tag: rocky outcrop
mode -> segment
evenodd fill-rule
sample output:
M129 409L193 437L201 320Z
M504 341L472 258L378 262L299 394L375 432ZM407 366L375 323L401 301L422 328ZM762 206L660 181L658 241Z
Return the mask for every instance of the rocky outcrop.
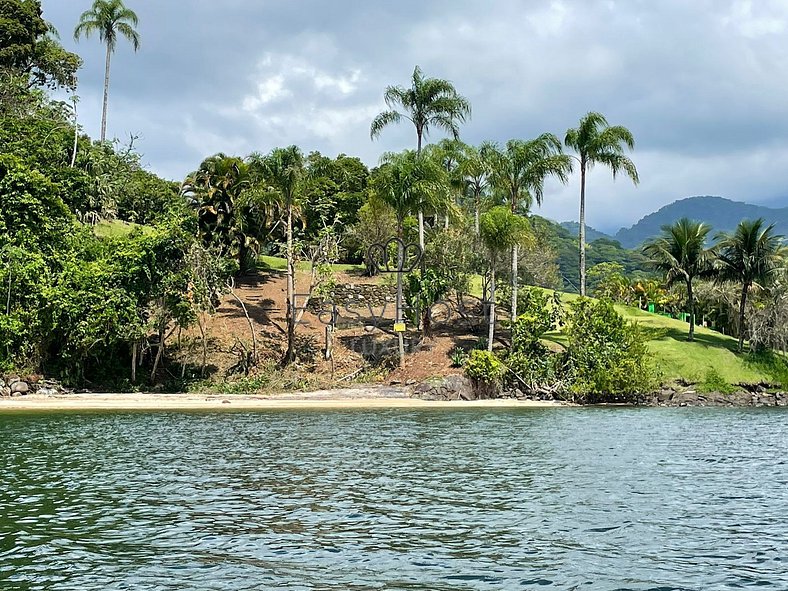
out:
M764 388L760 388L755 391L747 391L743 390L728 394L722 393L701 393L692 389L680 390L669 388L664 388L648 396L643 400L646 405L679 407L692 406L740 407L788 407L788 393L769 391Z
M444 378L432 380L416 385L413 390L413 397L423 400L434 401L450 401L463 400L467 401L481 399L480 393L470 379L461 375L452 375Z
M30 376L25 378L21 378L17 376L7 376L0 379L0 397L13 397L24 396L34 394L49 396L66 393L67 391L62 385L55 381L42 379L38 376Z

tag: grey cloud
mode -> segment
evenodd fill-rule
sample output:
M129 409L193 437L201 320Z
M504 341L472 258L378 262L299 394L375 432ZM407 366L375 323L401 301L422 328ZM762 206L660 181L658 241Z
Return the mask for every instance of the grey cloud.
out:
M387 84L406 84L415 63L430 75L449 78L472 102L475 116L462 132L468 142L532 136L547 130L561 135L588 110L598 110L635 132L642 185L636 188L622 179L613 184L604 170L593 173L588 221L601 229L614 230L675 199L706 192L778 206L786 194L788 151L788 101L784 100L788 75L788 47L782 42L788 24L788 6L778 0L661 0L536 0L400 2L302 1L126 0L139 14L143 45L136 56L121 43L114 58L109 127L113 135L141 134L139 146L153 169L172 178L181 178L207 155L220 150L240 154L295 142L307 150L354 153L373 165L383 151L413 146L415 134L405 126L387 130L377 143L368 139L369 120L382 106L382 91ZM83 125L95 135L98 127L103 54L98 40L71 43L70 32L88 1L43 0L45 16L59 27L65 44L87 58L80 86ZM576 219L577 179L566 187L551 184L542 212L558 219Z

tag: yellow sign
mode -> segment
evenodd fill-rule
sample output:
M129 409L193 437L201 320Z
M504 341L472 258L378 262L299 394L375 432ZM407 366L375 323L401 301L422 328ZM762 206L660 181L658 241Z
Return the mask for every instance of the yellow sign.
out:
M406 324L404 323L395 323L394 326L394 331L397 332L405 332L406 330Z

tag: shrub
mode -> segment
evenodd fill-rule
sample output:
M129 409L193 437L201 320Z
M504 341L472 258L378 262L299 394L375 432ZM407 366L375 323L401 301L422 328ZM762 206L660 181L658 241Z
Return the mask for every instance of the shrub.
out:
M465 364L465 373L471 379L491 385L499 384L503 376L504 370L504 366L494 353L486 351L476 350L471 351Z
M724 394L731 394L737 389L727 382L719 372L713 367L709 367L706 372L703 380L698 384L698 388L702 393L718 392Z
M637 325L626 321L615 310L611 302L581 299L572 304L572 313L565 331L568 341L564 360L571 391L580 402L636 401L640 395L649 391L655 386L656 376L655 370L649 358L649 353L644 335Z

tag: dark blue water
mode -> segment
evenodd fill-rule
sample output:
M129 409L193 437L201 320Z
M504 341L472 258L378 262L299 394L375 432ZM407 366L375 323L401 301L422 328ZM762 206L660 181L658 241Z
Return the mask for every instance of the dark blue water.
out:
M295 411L211 414L159 413L0 414L0 590L218 590L285 589L357 590L628 589L645 590L788 589L788 413L774 410L623 409Z

